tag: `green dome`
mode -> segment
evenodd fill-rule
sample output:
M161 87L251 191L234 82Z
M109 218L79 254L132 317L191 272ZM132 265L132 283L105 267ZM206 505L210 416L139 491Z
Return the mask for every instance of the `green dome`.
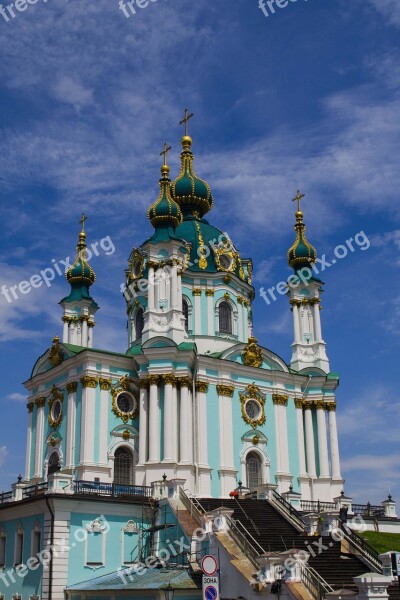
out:
M172 196L181 209L184 216L193 215L203 216L213 207L213 201L210 186L204 181L195 175L193 168L193 155L191 151L192 140L189 136L185 135L182 139L183 150L181 154L181 171L177 179L172 183L171 190Z
M77 258L73 264L66 273L66 280L73 286L82 286L80 285L90 286L95 282L96 278L95 272L88 263L85 258L86 242L86 234L81 231L79 238L79 242L77 246Z
M148 216L154 228L167 228L171 227L174 229L178 227L182 221L182 213L177 203L172 199L170 191L169 167L166 164L161 169L162 177L160 180L161 191L159 196L155 203L148 209Z
M296 236L296 240L292 247L288 250L288 261L290 266L296 271L306 267L310 268L315 262L317 258L317 250L306 240L305 233L306 228L303 222L303 213L299 210L296 214L296 219L297 221L295 226Z

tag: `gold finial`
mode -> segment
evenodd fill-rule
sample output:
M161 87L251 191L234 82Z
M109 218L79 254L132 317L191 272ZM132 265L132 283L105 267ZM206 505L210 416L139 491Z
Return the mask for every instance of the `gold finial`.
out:
M167 145L167 143L165 142L163 151L159 155L164 157L164 166L167 166L167 154L172 148L172 147Z
M183 119L179 122L180 125L184 124L185 126L185 136L188 136L188 123L191 118L195 116L194 115L193 113L189 114L189 112L187 108L185 108L185 115Z
M83 213L82 212L82 216L80 222L82 229L82 233L84 233L84 229L85 221L86 221L88 217Z
M305 194L302 194L298 189L296 197L292 199L293 202L297 202L297 211L296 216L297 218L301 218L303 217L303 213L302 213L300 204L302 199L305 197Z

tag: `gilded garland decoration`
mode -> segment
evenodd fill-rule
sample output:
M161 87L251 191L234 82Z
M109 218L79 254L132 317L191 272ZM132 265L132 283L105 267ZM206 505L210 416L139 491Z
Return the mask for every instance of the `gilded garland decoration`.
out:
M138 414L139 405L137 395L129 391L128 393L124 386L119 388L111 390L112 402L112 410L116 417L121 419L125 423L136 418ZM123 393L127 393L131 395L134 401L133 404L133 409L129 412L122 412L118 406L117 400L119 395Z

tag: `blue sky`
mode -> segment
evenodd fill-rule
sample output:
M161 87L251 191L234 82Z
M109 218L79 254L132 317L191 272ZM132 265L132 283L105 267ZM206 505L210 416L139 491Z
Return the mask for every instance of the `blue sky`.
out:
M400 262L399 148L400 144L400 5L397 0L299 0L265 18L256 0L192 2L185 0L156 0L127 19L118 8L118 0L41 0L7 22L0 16L0 136L0 187L1 211L0 284L14 285L74 253L80 213L86 211L89 242L111 236L116 252L91 260L98 277L92 293L100 305L95 332L95 346L125 352L125 308L119 290L129 252L151 232L145 211L158 194L159 154L166 139L173 147L168 160L173 174L178 172L181 129L178 124L186 105L196 114L191 124L197 172L210 183L216 203L209 221L229 233L243 256L252 256L256 267L255 332L261 343L289 361L292 338L291 314L285 297L267 306L257 293L261 285L267 288L290 275L285 255L294 238L294 206L290 201L298 187L308 195L303 203L308 237L329 260L335 247L364 230L372 247L356 251L326 270L322 320L331 366L341 377L338 400L341 451L347 491L360 501L381 501L387 496L389 481L394 497L400 500L399 431L400 406L398 369L400 300L398 281ZM0 489L7 489L24 467L26 417L24 382L34 363L61 330L59 302L69 287L61 276L48 288L43 286L10 303L0 295L1 392L0 399Z

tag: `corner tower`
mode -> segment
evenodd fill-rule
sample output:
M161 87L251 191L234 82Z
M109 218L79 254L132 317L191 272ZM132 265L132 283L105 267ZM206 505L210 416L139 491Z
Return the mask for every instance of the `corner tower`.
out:
M323 282L314 276L312 268L317 258L317 251L308 241L305 235L306 228L303 219L304 215L300 208L300 202L306 196L298 191L293 201L297 202L296 222L295 226L296 240L288 252L288 263L294 270L298 284L289 287L288 293L293 314L294 330L294 341L292 345L292 356L290 364L291 368L297 371L313 368L317 368L326 373L331 372L322 333L320 313L321 307L320 301Z

